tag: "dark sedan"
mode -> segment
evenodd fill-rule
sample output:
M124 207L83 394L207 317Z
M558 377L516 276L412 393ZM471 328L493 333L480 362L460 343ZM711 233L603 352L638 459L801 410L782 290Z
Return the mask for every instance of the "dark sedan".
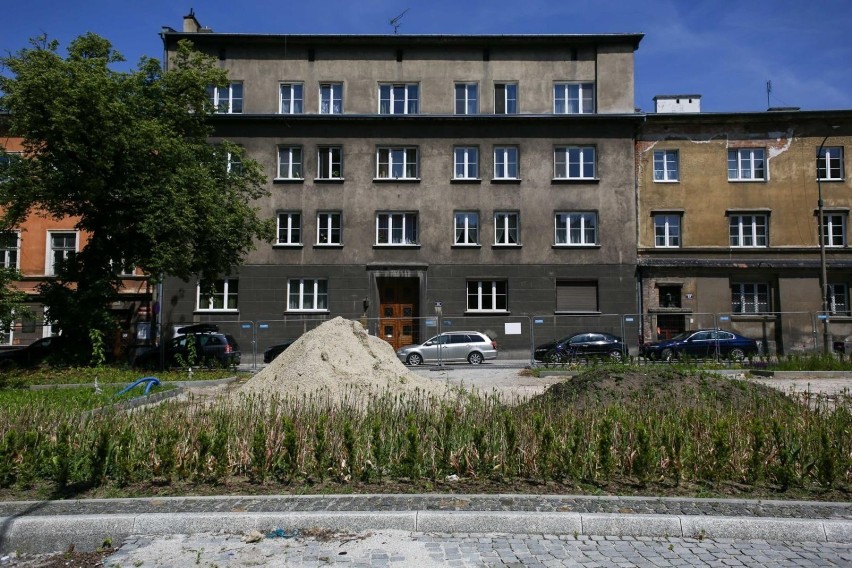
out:
M642 355L649 359L669 361L675 358L681 358L685 357L698 359L715 358L717 352L720 357L736 360L741 360L748 356L759 354L760 350L757 341L729 331L722 330L704 329L684 332L670 339L645 344L641 348Z
M264 352L263 361L268 364L272 362L275 358L289 347L295 340L286 340L280 343L271 346L267 348Z
M619 361L625 353L625 347L621 338L608 333L592 332L586 332L567 336L557 341L553 341L537 346L534 352L534 359L538 361L561 363L573 358L606 357Z
M41 363L50 356L58 352L61 346L65 344L65 338L62 336L43 337L24 347L18 347L11 349L0 351L0 370L34 367Z

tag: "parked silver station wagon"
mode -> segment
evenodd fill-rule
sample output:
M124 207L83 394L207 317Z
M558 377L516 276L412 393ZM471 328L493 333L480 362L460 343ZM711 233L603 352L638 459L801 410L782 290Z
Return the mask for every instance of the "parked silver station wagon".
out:
M397 356L403 363L414 366L424 363L453 362L467 362L473 365L477 365L488 359L495 359L497 355L497 343L483 333L472 331L453 331L443 333L428 340L422 344L405 346L397 350Z

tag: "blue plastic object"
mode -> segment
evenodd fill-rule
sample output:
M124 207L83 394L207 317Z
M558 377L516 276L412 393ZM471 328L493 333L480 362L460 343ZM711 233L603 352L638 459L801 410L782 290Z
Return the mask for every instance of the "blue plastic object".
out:
M151 376L148 377L144 377L134 382L119 392L115 395L116 397L121 395L131 390L138 385L142 383L148 383L143 394L148 395L152 387L161 384L158 378Z

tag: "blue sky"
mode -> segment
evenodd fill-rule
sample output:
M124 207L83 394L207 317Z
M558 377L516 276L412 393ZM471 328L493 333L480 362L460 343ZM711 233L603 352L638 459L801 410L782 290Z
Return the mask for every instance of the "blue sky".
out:
M652 112L652 97L659 94L701 94L704 112L761 111L767 108L766 81L772 81L771 106L798 106L804 110L852 109L852 4L849 0L683 0L627 0L587 2L544 0L322 0L315 2L293 2L197 0L182 4L167 0L26 0L7 4L0 22L0 49L5 53L24 47L30 37L45 33L64 44L88 30L106 37L134 65L142 55L160 58L163 50L158 33L164 25L180 30L183 16L192 6L200 22L218 32L244 33L351 34L381 34L394 32L388 21L408 8L399 28L399 34L555 34L645 33L636 56L636 106Z

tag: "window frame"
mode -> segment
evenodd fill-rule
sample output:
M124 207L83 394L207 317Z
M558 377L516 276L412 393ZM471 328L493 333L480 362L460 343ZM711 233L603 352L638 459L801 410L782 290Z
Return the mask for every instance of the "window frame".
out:
M519 90L519 86L518 82L503 81L494 83L494 114L499 115L510 115L519 114L519 103L518 98ZM510 111L510 101L513 103L514 111ZM510 97L510 91L514 91L514 97ZM502 97L499 92L500 88L502 88ZM502 113L500 102L502 98Z
M275 246L280 247L300 247L304 244L302 243L303 227L302 212L298 210L290 210L286 211L278 211L276 215L276 241ZM286 218L286 223L282 223ZM282 239L283 234L286 238Z
M478 211L464 210L454 211L453 219L454 218L453 247L476 247L480 246L479 238L481 231L480 215ZM473 225L471 223L472 219Z
M850 311L849 298L849 286L845 283L828 283L829 315L836 316L852 316L852 311ZM840 303L836 302L839 296L843 299ZM842 309L838 309L838 304L841 304Z
M20 230L10 230L6 231L0 231L0 267L18 270L20 267L20 257L21 241ZM14 242L13 247L11 241L14 237ZM7 237L9 241L7 244Z
M420 84L417 82L385 82L379 83L378 90L378 114L383 115L415 115L420 114ZM397 103L402 105L402 112L396 112ZM403 96L398 101L399 90ZM387 104L385 110L383 110L383 104ZM384 95L386 90L387 96Z
M330 310L328 284L328 278L289 278L287 281L287 297L286 312L297 312L328 313ZM306 307L306 299L310 296L313 307ZM305 287L305 283L311 283L311 291L306 292ZM292 302L294 295L297 300L297 306L293 307ZM298 291L293 291L294 283L298 283ZM324 307L320 307L321 299L324 299Z
M419 180L420 169L419 166L420 158L418 146L379 146L376 150L376 180L411 180L409 181ZM395 151L397 153L402 152L402 161L399 165L402 169L403 176L399 177L392 176L395 165L398 165L393 160ZM409 171L410 165L410 157L413 152L413 172ZM386 175L382 176L382 164L386 164L387 170ZM386 161L381 160L384 152L387 157ZM412 172L413 176L407 175Z
M762 282L730 282L731 294L731 300L732 314L740 314L744 315L753 314L762 314L771 313L771 290L768 283ZM755 310L747 310L746 306L754 306ZM765 300L761 301L761 296L765 297ZM751 297L750 301L747 300Z
M456 82L454 85L454 115L475 115L479 114L479 84L475 82Z
M480 280L471 279L466 281L466 313L509 313L508 298L508 279ZM476 289L475 293L472 293L472 284ZM491 307L482 307L489 302ZM475 299L475 306L470 300ZM487 297L490 301L488 302L484 301ZM502 298L502 307L500 307L500 301Z
M318 87L318 93L319 103L318 114L329 115L344 114L344 83L336 81L320 81ZM327 105L324 111L324 105Z
M317 180L344 180L343 169L343 149L342 145L319 145L317 148ZM328 166L328 172L323 172L324 165ZM333 175L335 171L335 164L337 167L338 176ZM337 152L336 163L333 153Z
M681 248L681 238L682 232L681 228L682 222L682 214L666 212L657 212L653 214L654 238L654 248ZM674 226L674 230L672 230L672 220L675 221ZM664 244L660 244L661 237ZM659 232L662 228L662 234Z
M554 179L561 181L567 180L578 181L592 181L597 180L597 155L596 146L561 145L554 147L553 153ZM580 176L572 176L571 171L573 167L579 168ZM587 168L591 168L591 175L588 175ZM586 159L591 152L591 160ZM564 167L564 171L560 172L560 166Z
M480 162L480 151L478 146L453 146L453 180L480 180L479 174ZM463 175L459 176L459 169L461 166ZM471 152L474 156L474 160L470 159ZM461 157L460 161L460 152L462 153Z
M339 247L343 245L342 240L343 225L342 224L342 211L317 211L317 220L316 245L320 246ZM336 231L337 239L333 239ZM323 234L327 235L323 241ZM336 218L336 226L333 220Z
M679 150L675 149L660 149L653 152L653 179L654 183L676 183L680 181ZM673 167L670 165L673 161Z
M843 212L824 211L822 222L822 236L825 248L841 248L847 246L847 215ZM834 222L839 219L839 223Z
M496 211L493 213L494 237L493 246L498 247L521 247L521 243L520 238L521 224L519 211ZM504 231L504 237L501 242L499 235L500 230ZM513 232L515 237L515 242L510 242ZM499 223L500 216L504 218L502 223ZM514 228L510 222L514 218Z
M769 223L770 215L767 213L729 213L729 248L769 248ZM744 244L747 239L751 240L753 244ZM751 222L745 223L747 218L751 218ZM760 219L764 220L762 224L756 222ZM763 231L762 236L760 233L761 226ZM758 244L762 237L763 243ZM745 231L748 226L750 231Z
M218 279L214 282L215 292L207 296L202 293L202 285L203 281L198 281L196 289L196 312L229 312L231 313L239 311L238 296L239 298L239 278L226 278ZM221 296L222 307L218 308L213 306L215 300ZM207 307L202 307L202 299L207 297ZM218 285L222 282L221 292L220 293ZM231 298L233 301L233 307L231 307ZM232 286L235 290L231 291Z
M829 146L822 148L817 157L817 179L820 181L843 181L845 178L844 163L844 146ZM836 170L836 175L831 174ZM838 154L833 156L831 154Z
M304 83L295 81L283 81L279 83L279 114L289 115L304 114ZM290 111L285 111L285 99L290 107ZM289 90L288 94L285 98L285 88ZM295 95L298 89L298 96Z
M764 182L768 180L768 163L766 160L766 148L748 147L746 148L732 148L728 149L728 182ZM760 153L760 158L756 157L756 153ZM757 162L761 163L759 167L755 166ZM758 171L762 174L758 178ZM747 162L747 167L742 166ZM731 167L733 162L736 167Z
M561 248L594 247L599 245L599 227L598 215L596 211L557 211L554 215L554 246ZM587 239L590 231L593 238L591 242ZM579 227L574 227L573 221L579 222ZM592 223L591 228L586 224L590 219ZM560 233L564 233L562 237L562 242L560 242ZM580 237L574 241L575 235Z
M244 109L244 86L242 81L232 81L226 86L214 86L208 87L208 96L215 109L214 114L242 114ZM239 86L239 96L235 96L234 91L236 86ZM227 94L223 99L222 92L223 89L227 89ZM236 101L238 109L234 111ZM223 105L227 105L224 110Z
M45 276L56 276L55 266L56 254L57 251L65 251L62 257L67 259L70 254L79 252L79 231L73 230L66 230L56 229L47 231L45 266ZM60 234L74 235L74 245L73 249L67 248L54 249L53 244L53 237Z
M518 145L498 145L493 147L493 180L498 181L510 180L515 181L520 180L520 153ZM511 175L511 167L514 163L515 175ZM509 159L512 153L515 160ZM502 171L497 170L501 166ZM498 153L501 157L498 160Z
M594 82L580 81L556 81L553 86L553 113L558 115L587 114L596 114L596 91ZM576 105L577 110L572 113L571 109L572 100ZM576 96L572 96L571 89L576 87ZM560 110L560 101L563 109L564 110ZM591 92L586 93L587 90Z
M415 211L378 211L375 216L375 246L386 247L411 247L420 245L419 236L419 213ZM398 242L393 242L395 231L400 233L401 240ZM386 231L386 242L381 240L382 230ZM383 218L387 220L385 229L383 229L382 222Z

